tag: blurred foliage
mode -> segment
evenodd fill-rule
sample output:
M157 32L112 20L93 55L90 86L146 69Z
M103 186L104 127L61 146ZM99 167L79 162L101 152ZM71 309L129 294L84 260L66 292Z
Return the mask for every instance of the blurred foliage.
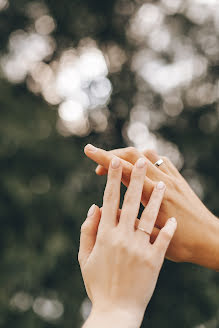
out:
M0 55L2 59L0 77L0 185L1 261L0 284L0 327L41 327L80 327L86 308L86 296L77 260L80 226L86 216L86 211L92 203L101 204L105 178L96 178L94 172L95 167L83 154L84 144L91 143L109 149L131 145L148 147L154 144L163 153L168 154L206 204L215 214L219 215L218 189L219 133L218 127L219 113L218 100L219 42L219 9L216 1L191 1L169 1L120 0L106 1L48 0L31 2L27 0L12 1L0 0ZM36 33L36 29L38 34L47 35L52 46L39 61L48 72L48 65L55 66L65 49L78 49L81 45L95 41L95 47L104 54L108 65L108 79L103 80L106 86L112 85L111 97L86 109L87 124L83 133L58 126L64 112L57 112L58 105L64 100L54 100L46 91L51 82L42 75L37 83L31 66L26 69L21 56L16 65L10 62L10 51L17 53L25 50L14 41L21 33ZM217 274L209 270L188 264L178 264L166 262L162 270L155 293L147 311L142 327L205 327L218 328L219 279ZM194 76L184 65L180 76L191 75L182 83L174 86L171 76L177 69L168 71L154 82L155 72L149 74L151 66L144 68L152 60L167 69L174 63L183 62L194 55ZM106 127L101 129L102 121L97 125L100 116ZM147 10L150 14L144 23L144 14ZM157 40L154 32L159 24ZM27 43L28 49L31 53L32 43ZM164 93L161 81L168 88ZM46 15L44 21L38 19Z

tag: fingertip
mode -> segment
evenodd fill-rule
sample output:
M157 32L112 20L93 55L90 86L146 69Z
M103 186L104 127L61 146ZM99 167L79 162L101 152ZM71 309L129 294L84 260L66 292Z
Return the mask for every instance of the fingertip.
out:
M135 165L137 166L135 167L142 169L142 168L146 168L146 163L147 163L145 158L142 157L138 159Z
M175 230L177 227L177 221L175 217L171 217L168 221L169 224L171 224L171 227L172 225Z
M116 156L114 156L111 161L111 167L112 169L116 169L120 168L121 164L121 163L120 159Z
M95 214L96 208L97 207L94 203L89 209L87 215L87 217L91 217Z
M159 190L164 190L166 187L165 183L162 181L161 181L157 183L156 188Z
M84 153L87 155L91 154L89 153L93 153L97 152L98 149L94 146L90 144L87 144L84 148Z
M84 152L86 156L87 154L88 148L89 144L87 144L84 148Z
M95 170L95 173L100 176L104 175L108 172L107 171L103 166L99 165L98 165Z
M175 224L176 225L177 225L177 221L175 217L173 217L169 219L171 223Z

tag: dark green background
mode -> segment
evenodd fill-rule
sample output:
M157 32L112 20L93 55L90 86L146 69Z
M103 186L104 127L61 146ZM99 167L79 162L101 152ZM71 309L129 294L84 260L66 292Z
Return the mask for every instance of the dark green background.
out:
M77 260L80 226L86 216L87 209L93 203L100 205L106 177L97 178L94 173L95 166L83 154L83 146L89 142L107 149L128 146L122 132L129 118L129 113L134 103L138 88L135 76L130 67L133 54L141 47L127 39L126 30L130 17L144 1L60 0L44 0L50 14L55 19L57 26L52 35L56 41L57 47L52 57L45 59L47 63L59 57L62 50L72 46L76 47L82 38L89 37L97 41L99 47L105 46L112 41L118 44L125 52L128 59L119 72L108 74L113 87L109 108L108 128L102 133L91 132L88 136L82 137L74 136L64 137L59 134L56 128L57 116L56 106L49 105L41 95L35 95L27 88L26 81L15 84L9 82L2 72L0 76L0 242L0 327L9 328L80 327L82 320L80 309L86 296ZM209 270L188 264L175 264L167 261L162 270L157 287L141 327L166 328L219 327L218 311L219 307L219 278L217 274ZM218 104L216 98L209 102L204 100L201 106L189 106L186 100L186 87L181 92L184 108L180 115L172 117L164 113L165 119L159 128L153 132L176 144L185 160L182 172L188 178L194 171L204 190L203 201L215 214L219 214L218 190L219 180L218 166L219 156ZM200 83L218 84L219 56L211 56L200 47L198 34L205 27L194 23L183 12L166 15L170 30L178 26L178 40L183 44L185 36L189 36L195 50L208 59L208 71ZM33 19L29 17L25 9L30 0L11 0L9 8L0 12L0 57L8 53L8 42L10 34L17 29L27 30L33 23ZM24 311L13 305L13 296L23 291L34 300L39 297L58 299L64 305L64 314L57 320L47 320L33 311L31 306ZM162 111L162 96L154 91L142 80L142 92L149 92L153 97L154 111ZM45 192L33 193L29 183L34 179L43 188L49 180L51 186ZM210 19L207 23L209 35L214 35L218 43L218 32ZM167 50L159 55L167 62L171 63L173 59ZM115 8L126 8L131 2L132 11L125 13ZM125 104L126 111L121 114L120 102ZM193 87L197 82L192 82L187 88ZM160 5L158 1L150 1L154 4ZM212 118L215 123L211 129ZM142 104L147 108L146 100ZM202 116L201 128L199 122Z

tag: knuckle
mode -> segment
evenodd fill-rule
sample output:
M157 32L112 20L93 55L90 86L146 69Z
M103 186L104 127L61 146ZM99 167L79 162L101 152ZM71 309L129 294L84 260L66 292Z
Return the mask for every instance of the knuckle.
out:
M175 177L173 177L169 175L168 175L166 183L168 189L169 188L173 188L174 187L175 189L176 185L177 187L178 181L175 181L177 180L173 178Z
M113 239L112 237L112 243L114 247L115 248L119 249L124 252L128 252L127 251L129 248L129 244L126 238L124 238L124 234L122 232L118 232L116 236L115 234Z
M108 236L107 235L104 231L101 231L101 233L99 233L97 237L97 241L100 246L106 244L109 240Z
M110 200L114 199L114 197L115 185L112 183L110 183L105 190L104 195L104 201L112 201Z
M133 204L133 202L136 202L134 195L136 194L136 190L135 189L137 188L134 188L130 191L132 192L127 192L124 199L124 203L128 204L130 204L128 205Z
M129 247L127 240L123 238L119 238L118 242L117 240L119 248L123 251L126 252L128 251Z
M126 148L126 153L129 154L134 154L138 151L134 148L136 147L131 147L133 146Z
M132 258L136 259L141 262L144 262L144 258L142 253L139 249L135 247L135 249L134 247L131 251L132 255Z
M135 248L134 249L134 256L139 259L140 262L145 263L145 249L141 247L139 247L139 245Z
M149 149L144 152L144 153L146 157L149 156L149 157L153 155L154 155L154 150L153 149Z
M154 259L154 255L153 257L152 254L145 254L144 261L147 266L148 267L152 269L155 269L156 265L156 263Z
M106 201L107 202L112 200L113 198L113 190L107 190L109 191L105 192L104 197L104 201Z

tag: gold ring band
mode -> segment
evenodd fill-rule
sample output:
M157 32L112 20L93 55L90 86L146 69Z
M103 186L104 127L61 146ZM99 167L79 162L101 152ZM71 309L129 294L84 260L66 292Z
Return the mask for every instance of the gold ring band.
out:
M151 233L150 233L144 229L140 227L138 227L138 231L139 230L145 233L150 236L151 236Z

